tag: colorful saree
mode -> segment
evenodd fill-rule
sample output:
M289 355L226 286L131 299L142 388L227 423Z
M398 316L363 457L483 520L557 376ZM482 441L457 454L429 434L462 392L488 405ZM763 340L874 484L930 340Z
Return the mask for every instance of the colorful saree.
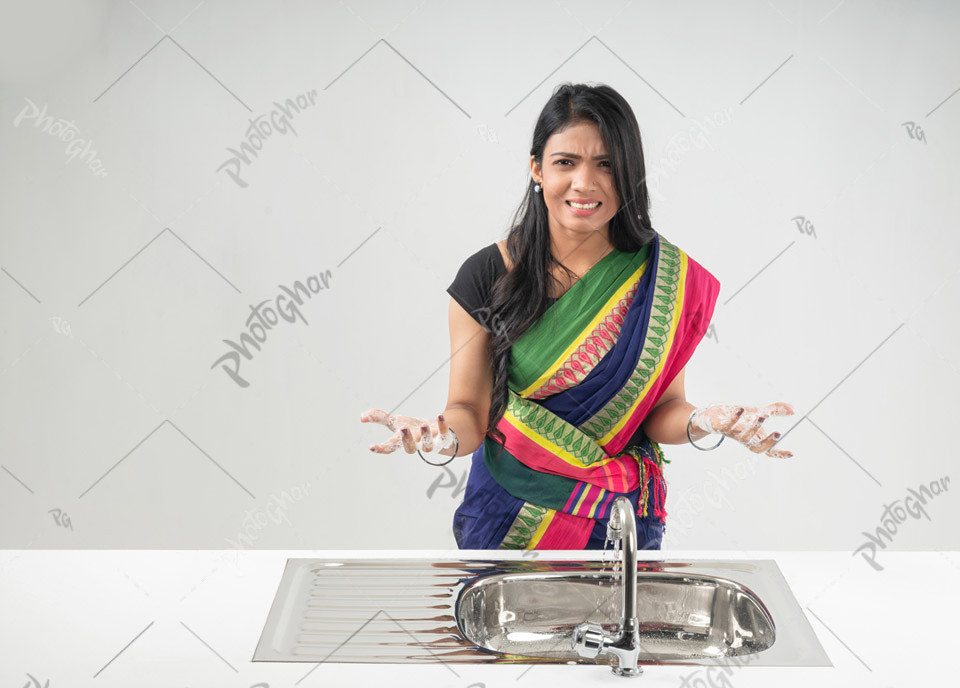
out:
M462 504L454 515L454 534L460 549L585 549L602 547L612 502L619 495L628 496L637 514L639 548L659 549L666 513L663 451L640 431L641 442L634 437L640 425L668 385L688 361L708 327L720 288L718 280L679 248L657 234L653 242L634 254L613 250L563 293L513 345L508 370L508 408L497 426L507 439L504 447L488 436L474 454Z

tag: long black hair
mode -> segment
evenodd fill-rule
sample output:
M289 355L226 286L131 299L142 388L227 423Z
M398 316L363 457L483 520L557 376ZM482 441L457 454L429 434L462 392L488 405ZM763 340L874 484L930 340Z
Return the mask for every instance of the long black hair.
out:
M636 118L629 104L619 93L609 86L564 83L558 86L542 110L535 125L530 153L542 169L545 144L553 134L584 122L596 124L608 152L620 205L609 225L609 238L616 250L635 253L654 241L656 233L651 224L641 135ZM507 236L506 246L513 268L494 283L490 298L490 311L495 314L489 342L489 353L493 370L493 390L486 435L505 447L506 437L496 426L508 407L508 366L513 342L535 322L548 305L548 279L554 279L555 266L561 267L569 276L574 274L551 254L547 208L542 193L534 193L532 178Z

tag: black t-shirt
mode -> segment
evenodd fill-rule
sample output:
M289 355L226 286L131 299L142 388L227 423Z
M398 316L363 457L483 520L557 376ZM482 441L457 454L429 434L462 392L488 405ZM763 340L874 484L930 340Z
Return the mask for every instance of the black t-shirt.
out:
M490 331L492 318L489 309L489 298L494 283L498 277L506 272L506 267L497 244L493 243L468 257L460 267L454 280L446 291L453 298L486 330ZM646 437L641 426L639 426L628 444L633 445L640 443ZM554 297L547 297L547 309L558 300Z
M506 267L497 244L493 243L468 257L461 266L453 282L446 290L487 332L491 330L492 315L489 310L489 302L494 282L498 277L506 272ZM556 302L557 298L548 297L546 309Z

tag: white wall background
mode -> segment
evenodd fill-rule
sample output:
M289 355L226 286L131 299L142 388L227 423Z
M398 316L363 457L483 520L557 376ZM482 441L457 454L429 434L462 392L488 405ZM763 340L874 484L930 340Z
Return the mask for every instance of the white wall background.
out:
M667 547L723 549L856 549L881 524L885 506L946 475L955 486L926 503L927 515L895 524L894 549L958 549L960 542L954 439L958 381L958 181L960 98L959 5L946 2L482 2L237 2L205 1L72 2L4 3L0 63L0 543L5 548L455 548L450 523L469 457L440 470L404 453L373 455L366 448L390 433L358 421L367 407L431 418L445 406L448 380L447 286L467 255L501 238L526 185L532 124L555 86L563 81L609 83L632 103L644 137L655 228L714 273L723 284L712 331L687 367L687 396L694 404L793 402L798 416L767 421L795 456L787 462L756 455L729 439L714 453L670 444ZM328 270L330 286L303 302L296 324L279 320L240 371L244 388L215 363L249 327L250 308ZM301 96L311 104L289 119L295 133L274 131L236 181L221 167L250 135L251 121L268 122L282 103Z

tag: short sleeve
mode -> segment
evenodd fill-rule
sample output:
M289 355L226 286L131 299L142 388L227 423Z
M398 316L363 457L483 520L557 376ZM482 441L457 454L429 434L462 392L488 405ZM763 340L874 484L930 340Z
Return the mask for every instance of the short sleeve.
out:
M489 301L493 285L497 278L506 271L499 249L495 243L474 253L465 260L459 269L455 278L446 291L455 300L486 330L490 331Z

